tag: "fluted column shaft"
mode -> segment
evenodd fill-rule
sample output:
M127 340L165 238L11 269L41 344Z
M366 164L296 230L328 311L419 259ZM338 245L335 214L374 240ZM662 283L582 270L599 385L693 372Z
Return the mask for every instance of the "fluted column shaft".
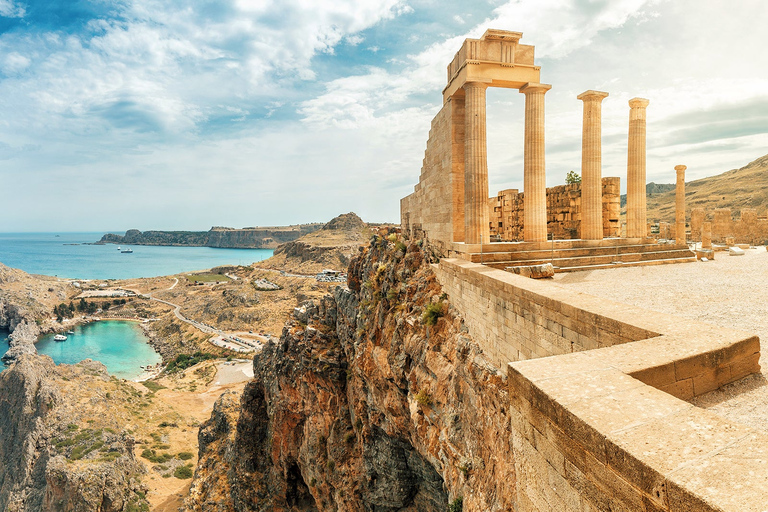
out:
M677 174L676 189L676 229L675 231L677 244L686 244L685 223L685 171L687 167L684 165L677 165L675 168Z
M489 197L486 130L486 84L475 82L467 82L463 87L465 91L465 237L465 244L476 244L489 243L489 226L488 205Z
M546 188L545 153L544 94L551 89L551 85L536 83L529 83L520 88L520 92L525 94L525 123L524 146L524 241L547 241Z
M626 233L628 238L640 238L645 237L646 223L646 108L650 102L646 99L634 98L629 101L630 111L628 145L627 184L627 229Z
M582 162L581 179L581 207L580 238L590 240L599 240L603 238L602 197L601 156L601 103L609 93L591 90L588 90L576 97L583 102Z

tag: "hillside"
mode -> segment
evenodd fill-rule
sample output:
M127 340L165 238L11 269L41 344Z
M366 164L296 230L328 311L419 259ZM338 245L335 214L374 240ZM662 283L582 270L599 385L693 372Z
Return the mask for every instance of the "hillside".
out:
M327 268L345 272L352 256L358 252L358 248L368 240L372 232L371 227L353 212L338 216L327 223L320 229L291 242L280 245L275 249L274 256L254 265L265 268L277 268L291 272L310 274L316 273Z
M759 215L764 215L768 207L768 154L739 169L731 170L721 174L693 181L686 183L686 210L688 217L693 208L704 207L711 218L715 208L731 208L733 214L738 218L738 212L743 208L756 208ZM675 210L675 195L674 186L670 185L671 189L665 192L647 194L647 203L648 221L653 222L659 220L667 222L674 222Z

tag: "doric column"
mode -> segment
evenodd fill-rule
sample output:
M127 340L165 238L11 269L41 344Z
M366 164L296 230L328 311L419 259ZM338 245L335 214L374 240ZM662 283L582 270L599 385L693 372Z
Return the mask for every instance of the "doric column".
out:
M630 113L628 142L627 187L627 238L641 238L645 236L646 218L646 109L650 100L639 98L629 99Z
M489 243L489 224L488 207L489 195L487 157L486 126L486 84L478 82L466 82L463 87L465 91L465 185L464 189L465 205L465 228L464 241L468 244L476 244Z
M551 89L551 85L536 83L528 83L519 89L525 96L524 172L524 241L547 241L546 187L545 162L544 94Z
M599 240L603 238L602 204L601 149L601 103L609 93L591 90L587 90L576 98L583 101L582 161L581 174L581 229L580 238L590 240Z
M685 223L685 171L687 167L684 165L676 165L675 169L677 173L676 190L676 244L686 244Z

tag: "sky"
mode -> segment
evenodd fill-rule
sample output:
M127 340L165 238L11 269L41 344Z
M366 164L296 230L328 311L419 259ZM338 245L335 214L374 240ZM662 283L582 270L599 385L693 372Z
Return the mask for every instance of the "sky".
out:
M349 210L372 222L399 221L399 201L418 181L431 121L441 107L447 65L465 38L479 38L488 27L523 32L522 43L534 45L543 83L553 84L546 96L547 186L562 184L568 171L580 171L582 103L575 96L590 88L610 93L603 103L603 176L619 176L625 184L629 98L647 97L647 179L659 183L674 183L674 165L687 164L687 181L741 167L768 153L768 3L763 0L379 0L0 0L0 231L123 231L130 228L206 230L213 226L246 227L325 221ZM488 89L487 108L490 195L505 188L522 188L524 95L509 89Z

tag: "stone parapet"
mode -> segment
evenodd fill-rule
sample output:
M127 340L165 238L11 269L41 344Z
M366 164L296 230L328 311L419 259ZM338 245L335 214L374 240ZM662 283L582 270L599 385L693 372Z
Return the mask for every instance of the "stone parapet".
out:
M517 480L517 510L577 512L596 510L698 512L764 510L766 482L768 477L768 434L723 419L686 401L759 371L760 344L756 335L675 317L566 290L553 283L536 281L461 260L441 260L434 270L449 299L465 319L466 328L493 362L507 361L513 451Z

